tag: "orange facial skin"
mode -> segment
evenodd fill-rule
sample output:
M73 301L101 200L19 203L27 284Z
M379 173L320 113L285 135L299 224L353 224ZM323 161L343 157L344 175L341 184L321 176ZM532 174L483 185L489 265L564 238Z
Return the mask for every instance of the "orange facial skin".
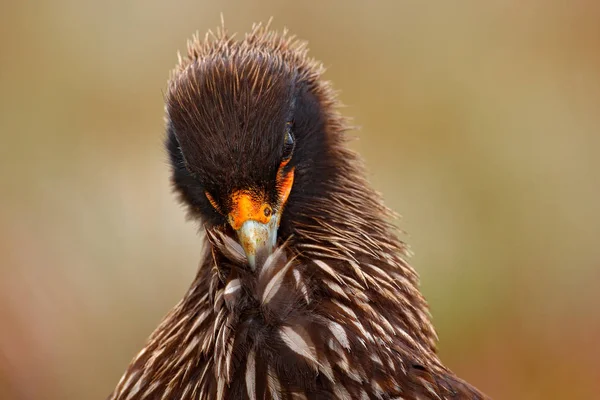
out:
M283 162L279 171L277 181L278 190L280 199L279 200L281 205L280 208L282 208L286 203L292 188L294 179L294 170L293 168L284 175L283 172L283 168L287 162L284 164Z
M251 192L244 190L233 192L231 199L232 208L229 214L229 221L234 230L238 230L247 220L253 220L267 225L272 215L272 209L268 204Z
M269 222L274 212L272 207L265 201L265 196L246 190L240 190L233 193L231 197L231 210L228 216L229 222L234 230L239 230L245 221L252 220L265 224ZM281 163L277 176L277 188L279 196L277 208L276 212L280 213L288 198L292 188L294 177L294 168L284 174L283 171L289 160L286 160Z

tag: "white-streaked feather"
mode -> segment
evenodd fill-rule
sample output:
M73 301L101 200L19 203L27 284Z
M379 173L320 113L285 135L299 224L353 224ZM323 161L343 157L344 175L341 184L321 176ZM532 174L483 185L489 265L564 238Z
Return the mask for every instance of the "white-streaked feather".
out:
M348 296L342 288L341 286L334 282L328 280L324 280L323 282L328 288L342 297L348 300L350 300Z
M281 338L290 349L296 353L316 363L318 363L315 350L307 334L301 331L302 328L298 327L294 328L290 326L283 326L279 332Z
M263 277L277 264L276 260L277 261L281 258L284 253L284 247L282 246L280 247L279 247L272 253L268 256L263 265L260 272L259 279L263 279Z
M261 301L263 305L269 302L277 293L281 288L285 275L291 266L291 262L288 262L285 266L272 277L266 286L263 293Z
M310 304L310 300L308 292L308 289L305 282L304 281L299 270L298 269L294 269L293 271L293 275L295 279L296 282L296 286L300 291L304 297L305 300L307 304Z
M343 347L347 349L350 349L350 345L347 334L344 328L338 323L334 321L329 321L328 326L329 329L334 336Z
M334 388L334 393L336 397L336 399L345 400L350 400L353 398L352 397L346 388L342 385L336 385Z
M269 365L267 375L267 383L269 391L273 400L280 400L281 398L282 389L281 384L278 378L275 374L271 366Z
M255 350L251 350L248 356L246 364L246 369L245 378L247 393L250 400L256 400L256 369Z
M238 278L231 280L227 285L224 292L225 295L229 295L234 293L238 291L241 287L241 282L239 278Z
M328 264L321 260L315 259L317 260L313 260L316 265L318 266L332 277L337 280L339 281L337 282L343 283L338 273L335 272Z

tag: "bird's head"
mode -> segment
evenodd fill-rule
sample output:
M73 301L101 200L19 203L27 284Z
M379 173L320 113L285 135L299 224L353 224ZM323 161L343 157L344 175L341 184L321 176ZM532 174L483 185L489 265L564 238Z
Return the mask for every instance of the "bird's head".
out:
M173 172L173 183L193 217L200 218L207 228L220 226L233 231L244 249L251 267L255 265L256 259L272 252L279 237L292 233L295 215L302 215L306 205L323 193L323 185L335 172L336 157L330 148L342 139L339 130L332 129L334 96L327 83L319 80L323 67L306 57L304 45L283 36L270 35L259 26L242 41L234 41L222 32L215 38L202 41L197 38L188 44L188 54L173 72L166 97L167 145Z

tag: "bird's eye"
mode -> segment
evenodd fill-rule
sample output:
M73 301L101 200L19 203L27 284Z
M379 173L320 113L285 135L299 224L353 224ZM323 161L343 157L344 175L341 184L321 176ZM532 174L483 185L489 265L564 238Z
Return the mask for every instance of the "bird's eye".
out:
M295 145L295 139L292 131L293 123L289 121L286 125L286 129L283 148L283 154L282 156L283 160L288 160L291 158Z

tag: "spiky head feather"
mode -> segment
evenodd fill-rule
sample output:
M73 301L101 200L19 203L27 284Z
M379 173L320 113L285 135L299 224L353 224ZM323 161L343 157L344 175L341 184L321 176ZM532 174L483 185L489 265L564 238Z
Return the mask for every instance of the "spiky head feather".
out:
M346 123L337 110L338 102L329 82L321 79L324 69L321 64L308 57L306 44L285 33L280 35L257 23L243 40L236 41L222 28L215 34L209 33L202 41L197 35L189 42L187 56L179 58L179 63L172 73L166 98L168 145L173 166L175 187L193 215L202 218L205 222L218 224L222 222L197 192L199 183L227 205L227 194L242 187L255 187L266 191L271 197L275 196L274 179L281 156L281 150L284 137L281 133L285 124L293 120L297 143L289 168L295 168L296 176L292 196L287 206L290 214L308 202L304 199L316 198L327 191L321 184L337 172L336 165L347 164L349 168L352 161L340 153ZM291 230L284 222L283 232Z

